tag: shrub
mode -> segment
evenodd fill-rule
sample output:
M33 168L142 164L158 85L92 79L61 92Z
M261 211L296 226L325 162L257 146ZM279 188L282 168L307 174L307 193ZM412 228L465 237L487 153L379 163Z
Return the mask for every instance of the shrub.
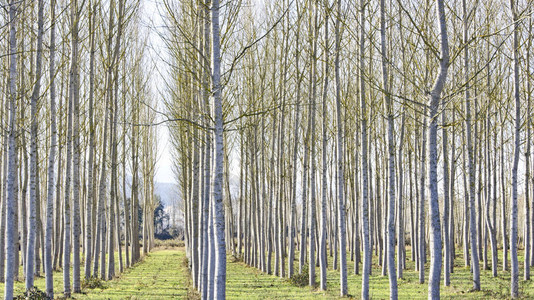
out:
M177 238L173 239L169 239L165 240L156 239L155 242L155 247L169 248L184 247L185 245L184 241L181 240Z
M189 268L189 261L187 257L184 257L182 261L182 267L187 268Z
M40 290L36 287L32 287L30 290L25 293L21 295L16 296L14 299L18 300L22 300L26 299L31 300L48 300L50 299L44 291Z
M84 278L82 282L82 288L85 289L93 289L97 288L101 289L105 289L106 287L104 283L104 281L97 277L92 276L88 279L86 279Z
M294 273L289 280L291 284L299 287L303 287L308 285L309 281L309 273L308 264L304 265L302 269L302 273L297 273L299 272Z
M199 293L195 288L189 287L188 290L186 298L188 300L200 300L201 298Z
M243 262L243 260L242 256L231 255L231 259L230 257L231 260L230 260L232 263Z

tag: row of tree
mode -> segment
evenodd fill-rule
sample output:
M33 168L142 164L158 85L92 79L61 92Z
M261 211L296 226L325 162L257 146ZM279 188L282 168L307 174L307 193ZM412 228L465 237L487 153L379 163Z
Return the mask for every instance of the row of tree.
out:
M176 1L166 0L166 45L170 55L167 105L177 173L184 202L186 246L193 283L204 299L224 298L225 250L267 273L290 277L303 270L309 265L309 285L316 285L315 265L320 267L320 289L327 289L326 270L331 256L330 266L340 271L340 295L347 295L347 257L354 262L353 273L362 273L362 298L368 299L372 258L382 267L382 275L389 275L391 299L397 299L397 279L402 277L408 259L415 261L420 283L425 283L425 266L430 256L429 298L438 299L442 273L446 287L452 283L455 257L463 254L465 266L471 266L474 290L480 290L480 262L498 276L498 265L511 274L511 297L518 297L518 249L522 249L524 279L528 280L534 260L533 180L530 159L532 140L531 85L532 1L442 1L340 1L315 0L311 1Z
M154 244L154 223L141 220L153 220L156 203L154 195L154 177L157 155L156 128L149 125L155 121L155 101L151 91L147 53L147 34L139 24L141 7L140 1L112 0L69 1L57 0L44 1L10 0L0 17L3 22L0 44L2 51L2 97L1 120L3 131L1 154L0 280L5 283L5 299L13 299L14 281L24 279L28 291L34 286L34 278L45 272L47 297L54 298L53 270L63 270L64 297L81 291L81 278L98 277L108 281L116 275L117 265L119 272L137 262ZM19 265L24 266L20 275Z

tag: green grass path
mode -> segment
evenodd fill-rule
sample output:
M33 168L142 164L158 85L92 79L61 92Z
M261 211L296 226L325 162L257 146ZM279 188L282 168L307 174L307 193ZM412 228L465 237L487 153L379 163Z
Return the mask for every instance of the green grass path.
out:
M185 253L183 249L175 249L173 250L157 250L147 255L144 260L132 268L127 269L123 274L109 282L105 283L106 287L105 289L86 290L87 294L83 295L73 295L78 299L182 299L187 298L188 286L188 272L187 267L184 263L184 259Z
M105 289L85 289L82 294L73 294L73 299L198 299L192 290L186 262L185 262L185 248L157 249L145 257L143 261L128 269L113 280L105 283ZM227 265L227 299L339 299L339 271L328 269L328 291L324 292L308 287L297 287L292 285L285 279L272 275L265 274L255 268L246 265L229 257ZM491 277L491 270L481 270L481 278L482 292L471 292L471 276L468 268L463 267L462 259L459 255L455 261L455 272L452 276L450 287L441 286L441 293L442 299L509 299L510 273L499 270L499 276L495 278ZM427 299L428 283L420 284L412 262L408 259L404 279L399 280L399 299ZM373 272L370 282L370 295L372 299L389 299L389 285L387 276L380 276L380 268L376 263L376 256L373 261ZM361 292L361 275L352 275L353 264L348 261L348 277L349 295L358 300ZM522 280L522 257L520 257L520 292L523 299L534 299L534 280L526 282ZM56 296L62 296L62 273L54 272L54 282ZM15 282L15 294L21 294L24 288L24 282ZM36 285L39 289L44 290L44 277L36 279ZM3 295L3 285L0 285L0 291ZM329 264L333 263L329 256Z
M128 269L111 281L104 283L105 289L84 289L81 294L72 294L72 299L186 299L188 290L188 267L184 264L185 250L183 248L168 250L158 249L144 257L143 261ZM54 290L56 299L61 299L63 290L63 279L62 272L54 272ZM23 281L15 282L15 295L19 295L23 293L25 287ZM45 291L45 280L43 276L35 279L35 285L41 290ZM0 283L0 292L3 296L4 285ZM118 275L118 262L116 257L116 272ZM84 274L82 265L81 275Z

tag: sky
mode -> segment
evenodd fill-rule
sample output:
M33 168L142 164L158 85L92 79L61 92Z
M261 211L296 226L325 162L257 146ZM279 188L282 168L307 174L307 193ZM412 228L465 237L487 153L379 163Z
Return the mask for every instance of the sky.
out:
M164 42L158 32L160 32L163 24L162 14L163 0L141 0L142 22L143 28L148 31L150 55L156 67L157 72L151 73L153 93L157 97L159 105L158 110L165 111L163 102L165 95L164 84L162 79L168 67L161 57L166 57ZM165 122L157 127L158 135L158 157L156 175L155 181L165 183L176 183L176 178L172 168L173 162L171 152L171 146L169 132ZM252 0L252 4L259 13L264 6L262 0ZM233 175L238 174L233 164L230 171ZM156 121L162 121L166 117L159 115ZM173 2L171 0L166 1Z
M153 93L158 99L158 111L164 111L163 99L165 91L160 88L164 86L161 79L161 72L166 69L165 63L159 58L165 51L163 42L158 34L154 34L157 29L163 22L159 11L158 10L161 5L161 0L143 0L141 3L143 27L149 32L150 55L156 66L155 70L160 70L160 72L155 72L151 73ZM172 161L171 150L167 125L164 123L157 127L158 141L158 160L156 166L156 170L155 181L165 183L175 183L176 179L172 169ZM157 121L161 121L164 117L160 115L157 117Z

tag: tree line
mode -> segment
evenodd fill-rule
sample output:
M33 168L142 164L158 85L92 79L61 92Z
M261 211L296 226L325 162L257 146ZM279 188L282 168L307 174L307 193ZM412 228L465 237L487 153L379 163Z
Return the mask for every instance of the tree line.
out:
M158 204L154 194L154 177L158 152L156 126L150 126L155 120L156 98L152 91L148 53L147 33L140 24L142 9L141 1L111 0L66 1L62 0L39 1L9 0L0 14L3 26L0 41L2 69L2 106L0 110L2 129L1 168L0 281L5 283L4 299L14 298L14 281L24 280L27 292L34 287L34 278L44 273L46 280L46 295L54 299L53 271L63 271L63 295L68 298L73 293L80 293L83 281L93 277L109 280L135 263L154 246L154 212Z
M441 283L448 287L454 280L454 258L461 257L472 273L473 290L481 290L480 269L492 269L492 276L511 274L510 297L517 298L520 268L525 281L530 279L530 268L534 263L534 218L532 165L530 161L532 138L531 85L532 1L467 1L323 0L245 1L163 1L165 45L169 55L166 104L176 172L182 194L186 247L192 281L204 299L225 299L226 259L227 253L267 273L289 278L308 269L309 285L327 289L326 272L328 266L340 271L340 296L348 295L347 272L362 274L361 298L369 299L371 262L382 266L381 274L389 277L391 299L398 299L398 283L409 259L414 261L421 285L428 282L428 298L439 299Z

